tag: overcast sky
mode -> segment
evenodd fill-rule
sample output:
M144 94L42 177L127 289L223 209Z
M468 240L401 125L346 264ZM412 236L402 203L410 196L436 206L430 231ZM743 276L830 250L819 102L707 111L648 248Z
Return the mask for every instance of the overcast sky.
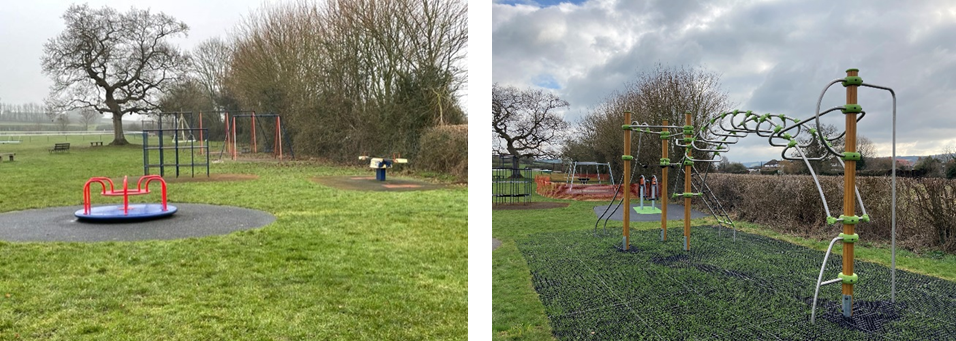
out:
M572 104L565 117L574 123L641 72L653 70L654 65L699 67L720 75L722 88L739 109L786 114L800 118L812 116L818 95L830 80L845 77L845 69L857 67L864 82L894 88L898 98L898 155L920 155L941 153L946 146L956 146L956 53L956 1L901 1L632 1L616 0L534 1L496 0L492 8L493 81L507 86L547 88ZM886 91L860 89L859 101L868 115L860 122L859 133L875 142L878 154L889 156L891 136L891 99ZM751 162L779 158L780 150L766 144L766 139L750 137L726 154L732 161ZM842 86L836 86L825 97L824 108L841 105L846 98ZM828 123L843 123L835 113Z
M191 49L203 41L213 37L226 38L240 21L265 3L281 1L247 0L160 0L106 1L102 0L76 1L4 1L0 8L0 102L14 104L41 103L47 95L52 81L41 72L41 59L45 42L61 33L65 26L61 17L70 5L86 3L93 8L108 6L125 13L132 7L166 13L187 24L190 28L187 38L178 38L171 40L186 49Z

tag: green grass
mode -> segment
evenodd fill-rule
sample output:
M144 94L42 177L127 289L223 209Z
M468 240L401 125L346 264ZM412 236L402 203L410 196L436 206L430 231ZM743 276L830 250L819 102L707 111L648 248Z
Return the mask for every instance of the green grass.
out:
M271 212L278 220L260 229L219 236L166 241L79 243L0 243L0 340L30 339L37 340L308 340L330 339L369 340L465 339L467 330L467 191L464 186L425 192L357 192L337 190L311 182L310 177L326 175L368 175L365 167L346 168L303 163L214 163L212 173L258 174L254 181L169 183L170 201L238 206ZM0 162L0 212L81 204L83 183L91 176L136 177L142 174L142 149L138 146L89 148L75 135L66 142L77 142L68 154L48 154L53 141L28 141L15 145L0 145L0 152L16 151L16 162ZM116 203L116 198L93 197L94 204Z
M596 219L591 207L604 203L554 200L535 196L533 201L558 201L571 203L567 208L520 211L503 210L493 212L493 237L503 241L503 245L493 253L493 338L497 340L553 340L551 325L539 296L532 285L531 269L526 258L518 249L518 243L544 233L578 233L592 230ZM930 275L956 282L956 256L932 254L919 255L907 251L897 250L897 268ZM758 225L737 222L743 231L779 239L804 247L821 251L825 250L829 241L815 240L780 234ZM858 259L889 266L890 252L888 245L866 243L864 238L856 249ZM631 229L637 231L659 229L659 222L645 223L631 223ZM620 235L620 223L610 222L609 229L616 235ZM693 220L694 227L713 223L712 219ZM682 222L678 220L668 221L669 228L682 226ZM692 231L692 246L701 246L694 237ZM680 232L672 230L668 235L679 237ZM634 244L649 242L632 238ZM823 259L817 259L815 267L819 271L819 263ZM656 235L656 230L647 232Z

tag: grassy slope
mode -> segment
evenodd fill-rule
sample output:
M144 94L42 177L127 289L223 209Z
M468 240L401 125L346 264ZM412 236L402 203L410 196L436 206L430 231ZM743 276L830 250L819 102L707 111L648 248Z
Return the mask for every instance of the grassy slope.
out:
M553 340L547 317L544 313L544 308L531 284L529 267L515 245L515 240L525 238L534 233L593 229L596 218L592 210L593 206L606 203L563 201L571 203L570 207L544 210L503 210L493 212L493 236L503 242L502 247L493 252L493 338L499 340ZM917 255L912 252L897 250L897 266L902 269L956 281L956 255ZM825 252L828 242L784 235L753 224L739 223L743 231L772 237ZM890 265L890 250L888 245L876 245L861 243L855 252L858 259L886 265ZM659 229L659 222L630 224L632 229ZM714 219L701 219L693 221L692 225L712 224ZM668 227L682 226L682 221L668 221ZM535 196L534 201L559 201ZM840 252L838 246L834 252Z
M247 173L260 175L259 180L234 182L170 183L170 201L240 206L274 213L278 220L265 228L221 236L166 241L87 243L0 243L0 300L0 339L108 339L112 340L173 339L273 339L296 340L331 339L462 339L466 338L467 288L467 192L464 187L424 192L347 192L322 186L308 180L315 175L366 174L365 170L308 165L246 164L232 162L213 165L212 173ZM47 142L0 146L0 152L17 150L16 161L0 163L0 211L81 204L81 186L90 176L139 176L142 171L142 150L135 146L87 148L74 136L74 147L69 154L49 155ZM94 203L116 203L115 198L94 197Z

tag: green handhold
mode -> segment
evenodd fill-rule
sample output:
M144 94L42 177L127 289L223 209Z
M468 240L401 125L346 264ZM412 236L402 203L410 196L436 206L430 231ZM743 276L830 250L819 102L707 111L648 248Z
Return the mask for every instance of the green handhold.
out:
M851 275L846 275L842 273L838 274L838 278L840 278L844 284L854 284L858 283L859 279L859 277L855 273Z
M859 113L863 111L861 105L857 104L846 104L843 109L840 110L844 113Z
M843 87L850 86L858 86L863 84L862 78L858 76L847 76L842 83Z
M864 215L860 217L860 221L863 222L869 222L870 220L870 216L869 218L868 214L864 214Z
M622 130L630 130L632 129L631 125L624 124L626 125L622 125Z
M783 128L784 127L780 125L776 125L774 129L774 133L779 133Z
M854 225L858 223L860 219L860 217L856 216L850 216L840 215L838 219L842 219L843 224L852 225Z
M788 144L788 148L791 148L796 146L797 145L797 141L793 139L790 139Z
M859 239L859 235L857 234L848 235L840 232L839 237L841 237L843 241L843 243L854 243L858 241Z
M683 163L684 166L692 166L694 163L694 161L690 160L684 160Z
M830 225L834 224L837 222L837 218L831 216L827 216L826 219L827 224Z
M669 139L670 137L670 133L666 131L663 131L662 133L661 131L660 138L663 140Z
M633 156L629 155L622 155L622 160L627 161L631 161L635 158Z
M859 161L863 158L862 157L861 153L857 152L844 152L842 157L844 161Z

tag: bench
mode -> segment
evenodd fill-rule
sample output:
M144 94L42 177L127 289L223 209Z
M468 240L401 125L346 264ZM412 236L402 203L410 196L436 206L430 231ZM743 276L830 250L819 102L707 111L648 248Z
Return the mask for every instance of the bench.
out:
M14 159L15 153L0 153L0 161L2 161L3 157L7 156L10 162L14 161Z
M55 152L64 151L68 151L70 148L70 143L56 143L53 148L52 147L49 151L50 153Z
M91 147L98 146L102 146L103 144L103 142L101 141L94 141L90 142Z

